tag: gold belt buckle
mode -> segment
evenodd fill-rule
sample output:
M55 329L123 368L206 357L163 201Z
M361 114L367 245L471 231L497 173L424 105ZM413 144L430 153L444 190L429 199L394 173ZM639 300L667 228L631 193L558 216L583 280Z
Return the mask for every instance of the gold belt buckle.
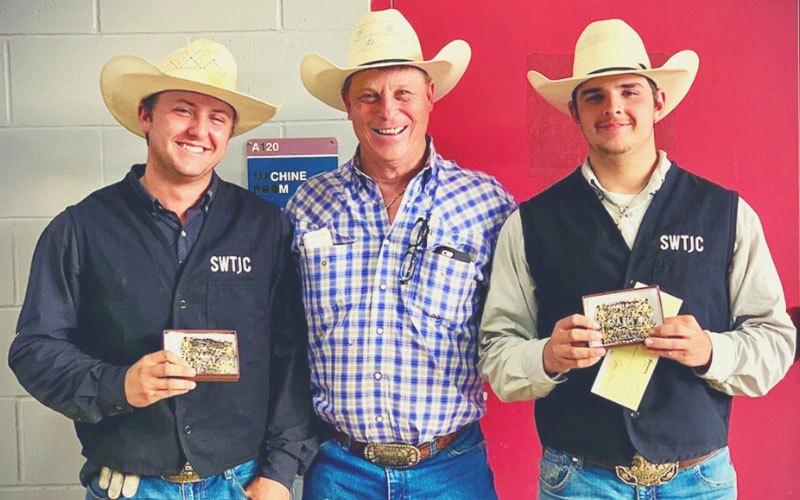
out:
M636 453L630 467L622 466L616 466L615 471L620 480L629 485L647 487L665 484L675 477L679 468L679 463L677 462L659 464L651 463L638 453Z
M189 462L186 463L178 475L168 476L161 476L163 480L168 482L179 483L189 483L198 482L203 480L197 473L193 468Z
M364 457L373 464L383 467L402 468L408 468L417 465L420 459L420 451L417 447L407 444L392 443L388 444L384 443L368 443L364 449Z

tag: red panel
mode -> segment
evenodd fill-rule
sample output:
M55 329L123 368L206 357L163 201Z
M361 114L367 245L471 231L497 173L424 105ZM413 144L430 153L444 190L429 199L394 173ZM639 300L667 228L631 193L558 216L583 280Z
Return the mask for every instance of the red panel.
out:
M593 20L617 17L624 19L640 33L657 64L681 49L690 48L699 52L701 62L697 80L683 103L657 129L656 142L685 168L740 192L760 215L790 306L800 305L798 163L798 1L790 0L750 2L675 0L670 2L606 0L509 0L502 2L395 0L395 4L418 30L427 59L453 38L463 38L472 45L473 58L466 75L453 92L436 104L430 129L440 152L463 166L485 171L497 177L520 201L528 198L582 162L585 149L567 117L538 104L525 76L531 64L553 79L568 76L572 68L547 67L547 57L563 66L583 28ZM794 471L800 459L800 374L796 365L785 380L764 399L737 398L733 410L730 445L739 476L740 498L781 500L800 493L800 476ZM503 404L491 397L484 425L501 500L533 498L540 447L533 428L531 403ZM373 8L389 8L389 0L373 0ZM545 140L537 135L550 127L557 132ZM530 113L541 114L541 122L529 124Z

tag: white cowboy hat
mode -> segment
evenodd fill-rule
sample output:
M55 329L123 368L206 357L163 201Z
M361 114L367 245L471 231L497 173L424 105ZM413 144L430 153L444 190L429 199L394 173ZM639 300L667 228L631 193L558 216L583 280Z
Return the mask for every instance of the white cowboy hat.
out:
M233 128L232 137L244 133L262 124L272 118L280 107L259 100L236 91L237 67L233 56L227 48L216 42L205 39L198 39L170 53L157 66L138 56L125 55L112 58L103 67L100 78L101 92L106 106L119 123L135 134L144 137L138 118L137 110L141 100L155 93L170 90L192 91L208 95L226 102L236 111L237 119Z
M311 94L329 106L345 111L345 107L341 97L342 86L347 77L356 72L368 69L402 65L410 65L424 70L435 81L434 102L452 90L464 73L471 57L471 49L464 40L456 40L449 43L432 59L428 61L424 60L418 36L411 25L398 10L389 9L381 11L368 12L361 16L354 28L351 36L347 62L344 68L339 67L317 54L307 54L301 62L301 80Z
M666 99L664 112L662 118L672 111L688 92L695 78L699 64L699 56L693 50L684 50L675 54L660 68L652 69L643 42L637 33L623 21L618 19L596 21L588 25L581 34L576 44L574 57L572 77L558 80L550 80L536 71L530 71L526 74L531 85L544 99L565 114L570 115L568 105L571 100L573 90L582 83L596 77L620 74L638 74L651 79L665 93Z

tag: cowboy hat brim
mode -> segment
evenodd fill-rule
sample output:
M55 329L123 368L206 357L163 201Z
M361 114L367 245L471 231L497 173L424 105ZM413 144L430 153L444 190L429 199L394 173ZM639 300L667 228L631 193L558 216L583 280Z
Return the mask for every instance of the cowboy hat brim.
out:
M674 54L662 67L648 70L639 70L625 69L557 80L550 80L540 73L531 70L527 74L528 80L533 88L549 103L565 114L570 115L568 104L571 100L573 90L585 81L595 78L623 74L638 74L652 79L665 94L666 99L664 112L659 119L663 119L678 105L688 92L696 76L699 65L699 57L693 50L685 50Z
M156 93L171 90L189 91L209 95L227 103L236 111L237 119L232 132L232 137L247 132L271 119L281 106L270 104L244 94L188 79L168 75L147 60L136 56L119 56L111 59L104 67L100 76L101 92L106 106L117 121L126 128L135 134L144 137L138 118L138 107L142 99Z
M332 107L343 111L347 110L341 98L341 90L347 77L359 71L371 69L395 66L413 66L421 69L428 73L435 83L434 94L434 101L441 98L452 90L464 74L471 58L471 50L467 42L460 40L455 40L443 47L435 57L428 61L397 61L381 62L352 67L340 68L318 54L309 54L304 57L301 63L301 80L308 91L319 100Z

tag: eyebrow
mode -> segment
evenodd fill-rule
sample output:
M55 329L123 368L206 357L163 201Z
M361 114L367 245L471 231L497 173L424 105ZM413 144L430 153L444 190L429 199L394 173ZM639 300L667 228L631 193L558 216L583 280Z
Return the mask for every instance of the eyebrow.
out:
M184 98L180 98L175 101L177 103L182 103L192 107L197 107L197 104ZM229 110L225 108L213 108L211 111L215 113L222 113L230 115L230 110Z
M580 91L580 96L583 97L590 94L596 94L601 92L603 90L599 87L593 87L585 89ZM636 88L643 88L644 86L639 82L627 82L629 83L624 83L617 86L617 87L625 89Z

